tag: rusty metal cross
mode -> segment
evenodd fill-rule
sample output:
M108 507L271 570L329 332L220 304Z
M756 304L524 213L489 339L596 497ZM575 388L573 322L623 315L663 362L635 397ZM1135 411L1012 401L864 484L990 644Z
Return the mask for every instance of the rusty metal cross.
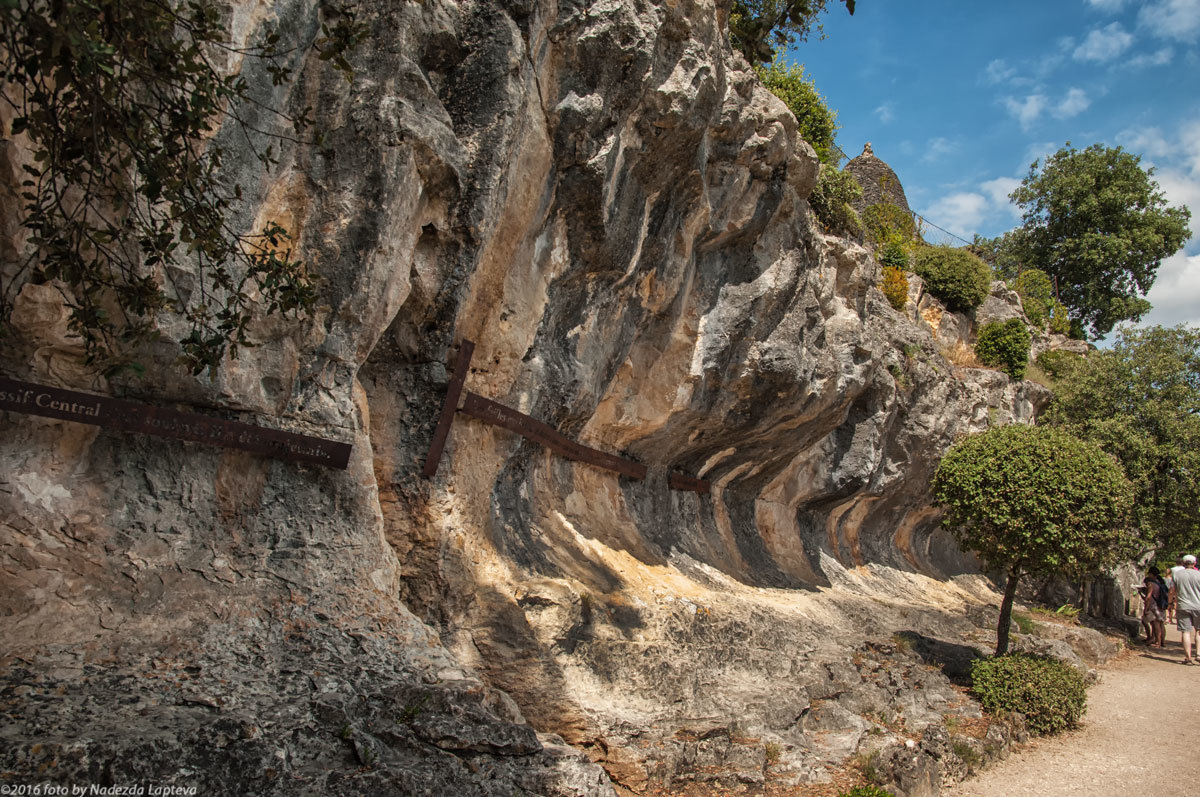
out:
M647 477L647 467L643 464L585 446L564 436L548 425L529 416L469 391L464 391L465 382L474 348L473 341L464 340L461 345L443 405L422 472L422 477L429 478L436 473L456 412L460 411L479 420L505 428L535 442L560 455L569 459L590 464L640 480ZM671 473L668 480L670 488L708 494L710 487L709 481Z

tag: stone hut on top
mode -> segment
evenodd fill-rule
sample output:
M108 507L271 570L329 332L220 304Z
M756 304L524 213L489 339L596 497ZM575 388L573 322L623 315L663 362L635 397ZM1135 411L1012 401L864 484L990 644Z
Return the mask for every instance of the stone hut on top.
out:
M866 208L886 201L900 208L907 214L912 214L902 186L894 171L883 161L874 155L871 144L867 142L861 155L849 161L845 168L861 186L863 191L863 198L853 204L855 211L861 215Z

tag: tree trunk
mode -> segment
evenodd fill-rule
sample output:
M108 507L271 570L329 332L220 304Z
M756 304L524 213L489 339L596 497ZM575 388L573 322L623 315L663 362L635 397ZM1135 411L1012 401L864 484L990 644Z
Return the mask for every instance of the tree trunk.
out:
M1015 594L1020 574L1014 570L1009 573L1005 591L1000 610L1000 614L997 632L997 642L995 655L999 656L1007 653L1008 649L1012 611Z

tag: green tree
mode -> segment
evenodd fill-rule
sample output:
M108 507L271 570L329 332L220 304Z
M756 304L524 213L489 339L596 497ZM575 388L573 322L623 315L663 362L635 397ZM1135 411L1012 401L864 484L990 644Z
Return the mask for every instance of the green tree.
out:
M83 337L90 363L119 366L139 344L157 335L157 314L168 309L183 315L189 329L179 342L186 362L195 373L216 366L227 352L247 344L246 327L258 305L267 311L304 311L315 301L315 289L302 264L292 258L288 231L273 221L249 231L230 220L242 187L228 181L221 167L228 153L216 130L231 117L265 169L275 164L280 139L306 137L314 144L307 109L291 116L263 105L261 84L284 85L298 51L282 47L279 34L268 29L250 47L234 47L225 27L227 7L212 0L6 0L0 3L0 79L6 84L2 97L12 108L11 134L29 142L33 162L24 166L20 221L30 232L31 256L0 276L0 324L7 324L17 291L29 280L65 283L73 329ZM327 8L323 36L315 43L321 57L349 75L345 54L365 32L348 10ZM225 60L252 60L261 76L260 86L219 66Z
M1095 442L1120 460L1135 489L1134 523L1147 547L1175 550L1200 547L1200 328L1184 326L1169 328L1159 326L1142 329L1121 327L1111 349L1093 351L1085 358L1066 359L1056 376L1054 397L1046 415L1047 421Z
M998 279L1010 282L1016 279L1025 268L1017 259L1013 252L1012 240L1015 233L1011 231L1001 236L989 239L975 234L972 244L967 247L971 252L986 262Z
M814 25L820 28L817 19L826 9L829 0L734 0L730 13L729 26L731 44L743 54L751 64L768 63L774 60L777 50L785 50L794 43L806 40ZM855 10L855 0L840 0L852 16Z
M826 101L817 90L812 80L805 77L803 65L787 65L777 58L766 66L756 66L755 71L765 88L781 99L797 119L800 134L814 149L822 163L835 164L837 159L834 154L835 138L838 129L836 112L829 108Z
M1095 144L1082 151L1068 145L1041 163L1035 160L1022 184L1009 197L1023 208L1023 225L1006 237L1003 246L1020 262L1040 269L1058 280L1059 294L1075 322L1098 337L1107 334L1120 320L1138 320L1151 307L1144 297L1151 287L1161 261L1178 251L1189 237L1189 209L1169 207L1153 178L1153 169L1142 169L1139 157L1121 149Z
M1096 446L1063 429L1016 424L992 429L956 443L942 460L931 483L934 500L945 509L944 524L965 547L975 552L987 568L1007 574L997 633L996 655L1007 653L1014 595L1020 579L1027 575L1071 574L1080 575L1117 563L1134 551L1136 540L1127 523L1133 491L1116 460Z

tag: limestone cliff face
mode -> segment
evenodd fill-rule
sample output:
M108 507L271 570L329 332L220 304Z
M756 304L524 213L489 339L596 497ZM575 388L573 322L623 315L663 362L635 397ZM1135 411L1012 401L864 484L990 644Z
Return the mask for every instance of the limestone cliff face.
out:
M355 54L351 85L313 58L272 101L314 105L333 154L292 147L278 173L258 175L243 221L281 220L297 234L302 256L323 279L325 307L303 323L263 319L251 348L208 381L182 377L168 345L148 356L147 377L103 383L85 375L53 289L27 285L17 309L23 337L2 356L8 375L219 411L233 417L354 442L351 468L338 472L6 413L0 420L0 604L6 617L1 765L13 771L192 780L231 794L251 778L259 795L433 789L576 794L606 792L607 776L551 734L561 734L631 788L725 765L751 782L764 771L763 746L739 745L739 729L783 742L793 783L822 778L822 766L866 739L865 704L840 707L854 742L821 749L811 707L869 682L854 651L897 632L975 628L957 615L988 597L967 558L938 530L926 485L939 456L958 435L1035 415L1046 392L989 370L955 368L941 354L949 341L970 338L971 320L944 313L915 290L909 313L896 313L878 289L879 267L865 248L818 232L806 203L818 166L785 106L762 88L726 41L726 7L708 2L360 2L370 41ZM588 445L645 462L650 477L639 482L559 458L509 432L459 416L435 479L418 476L459 342L477 343L467 389L523 411ZM952 691L910 701L898 682L876 696L920 727L954 702ZM301 42L318 35L316 5L291 1L247 15L275 14ZM668 489L672 469L713 482L709 496ZM20 161L20 142L6 142L6 165Z

